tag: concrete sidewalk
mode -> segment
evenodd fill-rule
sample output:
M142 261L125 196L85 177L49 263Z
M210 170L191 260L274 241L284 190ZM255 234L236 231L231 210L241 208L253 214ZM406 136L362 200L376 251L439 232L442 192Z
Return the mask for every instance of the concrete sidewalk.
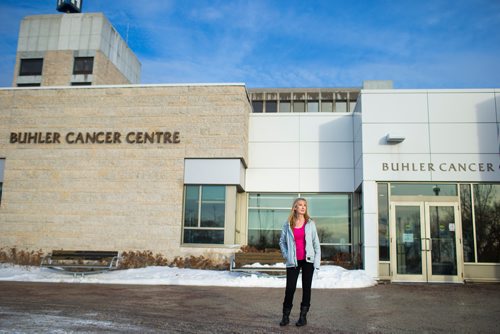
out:
M435 285L423 284L390 284L360 289L313 290L309 324L302 328L297 328L294 323L298 316L298 307L302 290L297 290L290 326L280 328L278 324L281 318L281 305L284 289L266 288L232 288L210 287L71 284L0 282L0 333L80 332L93 333L325 333L499 333L498 320L500 316L500 284Z

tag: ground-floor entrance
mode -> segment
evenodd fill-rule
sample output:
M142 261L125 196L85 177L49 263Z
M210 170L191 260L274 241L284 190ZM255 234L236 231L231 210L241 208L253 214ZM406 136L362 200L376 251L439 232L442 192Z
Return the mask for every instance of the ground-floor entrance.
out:
M431 282L463 282L463 267L462 244L459 203L455 202L430 201L421 200L417 201L390 201L390 244L392 276L392 281Z

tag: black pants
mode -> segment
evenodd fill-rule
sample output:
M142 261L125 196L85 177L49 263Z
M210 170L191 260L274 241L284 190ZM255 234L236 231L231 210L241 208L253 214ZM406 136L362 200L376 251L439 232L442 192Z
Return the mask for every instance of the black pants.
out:
M285 307L291 308L293 304L293 300L297 282L300 271L302 268L302 287L303 293L301 306L310 306L311 292L311 288L314 269L313 263L306 262L306 260L298 260L298 267L287 267L285 297L283 305Z

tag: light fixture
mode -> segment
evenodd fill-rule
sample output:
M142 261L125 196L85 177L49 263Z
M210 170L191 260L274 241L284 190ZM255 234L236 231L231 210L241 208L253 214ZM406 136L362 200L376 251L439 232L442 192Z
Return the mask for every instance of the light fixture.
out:
M397 144L403 142L405 139L405 137L399 134L390 134L390 133L386 135L386 142L389 144Z

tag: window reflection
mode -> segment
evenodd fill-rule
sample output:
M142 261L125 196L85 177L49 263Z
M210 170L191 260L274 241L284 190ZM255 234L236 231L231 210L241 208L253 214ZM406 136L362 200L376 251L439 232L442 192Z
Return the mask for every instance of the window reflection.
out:
M248 228L248 245L259 249L274 248L279 249L279 239L283 225L287 221L291 204L296 197L303 196L308 202L308 210L316 224L322 250L322 260L334 261L350 259L351 249L351 196L346 194L249 194Z
M392 183L391 186L391 195L396 196L457 196L457 186L454 184L422 184L400 183Z
M225 202L225 186L215 186L187 185L185 188L184 213L184 234L183 243L197 243L220 244L224 244Z
M378 212L379 234L379 260L383 261L387 261L390 259L389 250L389 228L388 191L388 187L386 183L379 183L378 186Z
M472 211L471 192L471 188L469 184L465 185L460 185L461 212L463 241L464 262L475 262L474 245L474 235L473 228Z
M485 262L496 263L500 262L500 185L486 185L476 184L473 186L474 192L474 214L476 231L477 245L477 252L478 262Z

